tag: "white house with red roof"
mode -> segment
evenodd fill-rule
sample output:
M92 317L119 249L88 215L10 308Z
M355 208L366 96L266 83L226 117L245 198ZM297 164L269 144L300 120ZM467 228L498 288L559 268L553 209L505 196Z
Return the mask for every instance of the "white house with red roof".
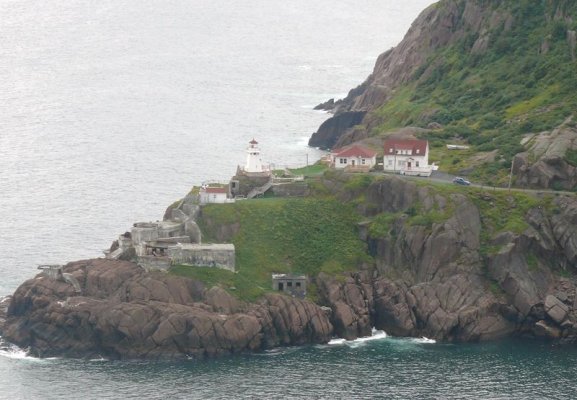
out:
M438 169L434 164L429 166L429 148L428 141L424 140L406 139L389 139L384 141L383 168L385 172L393 172L407 175L422 176L430 176L432 171Z
M368 171L376 165L376 152L361 145L353 145L333 150L330 155L331 161L330 166L337 169L344 169L352 171Z
M219 203L226 203L233 202L234 199L228 199L228 186L209 186L203 185L199 192L199 200L200 204Z

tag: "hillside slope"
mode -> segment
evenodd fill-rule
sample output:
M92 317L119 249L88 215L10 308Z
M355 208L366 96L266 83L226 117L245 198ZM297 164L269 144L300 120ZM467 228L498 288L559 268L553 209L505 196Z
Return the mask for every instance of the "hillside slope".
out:
M504 183L513 159L517 185L572 190L577 186L577 129L572 117L577 107L577 2L565 0L442 0L426 9L415 21L400 44L379 56L372 74L343 100L326 103L325 107L335 114L310 139L309 145L328 148L339 146L370 137L385 137L401 127L412 126L430 129L421 136L431 141L434 157L446 171L470 175L473 179ZM443 149L446 143L471 144L473 151L464 155L448 156Z

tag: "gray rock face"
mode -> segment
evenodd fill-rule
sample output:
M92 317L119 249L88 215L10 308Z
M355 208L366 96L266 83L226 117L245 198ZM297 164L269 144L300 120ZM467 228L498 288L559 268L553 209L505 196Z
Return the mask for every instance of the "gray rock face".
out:
M513 161L513 171L516 177L516 185L535 188L546 188L572 190L577 186L577 168L566 161L565 157L568 150L577 150L577 129L571 125L572 119L571 117L557 128L551 131L543 132L528 138L532 144L525 153L517 154Z
M314 147L319 147L325 149L331 149L337 142L340 137L348 130L361 122L366 112L362 111L351 111L349 112L345 112L335 116L326 121L319 127L318 131L311 136L308 145Z
M502 232L495 234L491 244L497 249L494 253L481 255L481 217L477 208L467 197L456 195L444 197L397 177L387 177L371 185L365 193L367 217L383 212L396 215L387 237L371 238L369 229L365 226L362 235L376 261L376 267L348 275L344 281L323 276L319 277L319 293L322 302L333 309L332 320L336 334L349 338L363 334L370 324L393 335L406 336L425 336L445 341L479 341L518 335L577 341L575 326L577 318L577 288L573 280L556 276L551 272L556 269L568 271L574 268L577 213L577 199L570 197L557 197L552 204L555 212L546 212L539 208L531 209L525 217L529 227L521 234ZM448 210L445 221L434 222L427 226L411 224L409 212L419 207L421 213Z
M82 295L77 294L71 284L50 279L41 274L21 285L12 298L3 327L3 335L5 339L23 347L29 347L33 353L43 357L52 356L85 357L103 356L113 358L198 358L249 351L255 351L277 346L327 342L332 335L333 329L324 311L315 304L277 294L268 295L258 304L244 304L219 288L206 289L200 282L159 273L147 273L135 264L128 262L97 259L68 264L63 268L81 283Z

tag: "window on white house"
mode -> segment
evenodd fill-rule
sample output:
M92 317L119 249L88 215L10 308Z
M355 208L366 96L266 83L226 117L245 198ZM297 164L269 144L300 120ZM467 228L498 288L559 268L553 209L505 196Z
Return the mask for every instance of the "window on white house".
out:
M365 159L363 159L365 158L361 159L361 164L363 164L364 166L365 162Z
M393 160L391 159L388 160L388 165L391 166L393 165Z
M421 166L419 165L419 161L416 161L416 167L417 167Z
M345 158L341 158L340 160L340 164L347 164L347 159Z

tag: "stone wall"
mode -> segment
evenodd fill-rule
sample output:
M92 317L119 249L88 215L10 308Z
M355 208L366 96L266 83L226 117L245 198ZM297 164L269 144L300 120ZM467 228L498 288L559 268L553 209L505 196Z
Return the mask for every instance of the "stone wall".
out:
M275 184L272 188L274 195L280 197L302 197L307 196L310 192L308 184L304 182L295 182L291 183L276 185Z
M158 231L156 224L152 223L137 223L131 230L132 240L135 245L138 244L143 243L147 241L152 241L156 240L159 236Z
M199 267L215 267L235 271L235 248L233 244L198 244L180 244L176 246L168 248L168 255L172 260L172 264L188 264Z

